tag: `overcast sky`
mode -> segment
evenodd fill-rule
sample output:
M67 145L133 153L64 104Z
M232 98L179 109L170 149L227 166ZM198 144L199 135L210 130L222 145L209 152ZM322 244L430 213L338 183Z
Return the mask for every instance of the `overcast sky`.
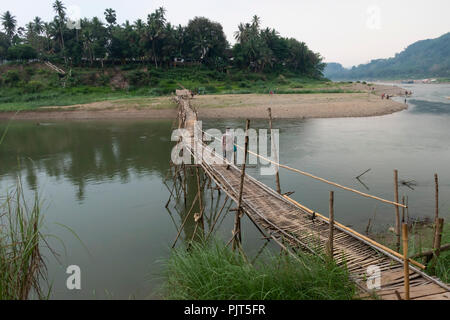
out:
M180 24L185 25L194 16L204 16L221 23L229 41L234 43L233 34L239 23L249 21L255 14L261 17L263 27L273 27L283 36L292 37L305 42L311 49L322 54L327 62L340 62L346 67L368 62L372 59L390 57L415 41L437 37L450 31L450 0L276 0L191 0L187 1L177 0L149 0L145 1L135 0L63 0L64 4L73 12L79 11L82 17L98 16L104 20L103 10L110 7L116 10L119 23L129 20L132 22L139 18L146 19L147 15L159 6L164 6L167 10L167 20L176 25ZM54 15L51 8L52 0L0 0L0 13L10 10L16 17L20 25L24 25L38 15L48 22Z

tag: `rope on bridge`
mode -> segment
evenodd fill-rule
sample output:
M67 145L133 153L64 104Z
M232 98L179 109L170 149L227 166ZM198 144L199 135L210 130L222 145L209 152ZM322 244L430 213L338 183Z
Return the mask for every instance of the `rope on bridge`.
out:
M361 196L373 199L399 207L407 208L407 206L393 201L388 200L375 196L353 189L325 179L306 172L302 171L301 170L284 165L269 159L254 152L247 149L247 152L256 156L279 167L283 168L290 171L298 173L311 178L345 190L361 195ZM202 132L215 139L221 143L221 140L214 136L202 130ZM232 143L237 147L245 152L244 148L235 143Z

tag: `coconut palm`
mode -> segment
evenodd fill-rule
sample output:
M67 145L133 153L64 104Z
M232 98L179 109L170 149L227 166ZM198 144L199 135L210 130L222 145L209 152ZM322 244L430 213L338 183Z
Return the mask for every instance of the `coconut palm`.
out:
M105 8L104 16L105 14L105 18L111 28L114 24L115 24L117 19L116 15L116 11L110 8L106 9Z
M1 23L5 31L10 43L11 43L17 26L17 22L15 18L11 13L10 11L7 11L0 17Z
M44 30L44 25L41 19L41 18L36 16L33 21L34 28L34 32L38 35L40 35Z
M65 13L66 8L62 2L58 0L56 0L53 5L53 9L57 15L57 21L60 34L61 47L63 52L65 51L64 38L63 30L64 24L66 17L66 11ZM65 52L64 54L64 58L66 61Z
M158 53L156 52L157 48L156 46L158 41L162 38L166 23L165 13L167 9L160 7L148 16L148 33L147 31L148 38L151 42L152 49L152 53L154 61L156 68L158 67Z

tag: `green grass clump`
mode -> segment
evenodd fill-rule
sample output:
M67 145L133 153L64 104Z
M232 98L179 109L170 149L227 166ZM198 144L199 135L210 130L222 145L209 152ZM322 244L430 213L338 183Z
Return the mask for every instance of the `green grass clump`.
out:
M435 270L434 271L435 275L441 279L443 281L447 283L450 283L450 251L443 251L445 252L441 252L439 257L436 262ZM450 223L446 223L444 226L441 243L446 244L450 243Z
M254 264L250 264L239 254L234 252L222 243L216 241L209 244L194 244L189 251L182 249L175 250L166 262L164 291L164 298L182 300L187 299L204 300L346 300L355 298L356 290L354 284L350 281L348 272L331 261L326 262L318 257L302 253L298 256L300 261L289 256L281 256L268 255Z
M42 288L42 280L46 279L46 270L44 261L40 253L40 242L43 240L40 232L41 222L40 206L37 196L31 207L28 207L24 198L20 181L18 181L17 186L14 192L9 194L3 199L0 208L0 300L24 300L32 298L44 299L49 297Z
M409 239L408 249L410 257L433 249L434 237L434 224L415 223L411 227ZM414 259L417 261L427 265L426 273L437 277L446 283L450 283L450 251L442 251L436 261L433 269L433 261L427 261L425 257L420 257ZM392 234L382 234L375 235L375 239L394 250L396 249L395 238ZM450 243L450 223L444 224L441 242L441 246Z

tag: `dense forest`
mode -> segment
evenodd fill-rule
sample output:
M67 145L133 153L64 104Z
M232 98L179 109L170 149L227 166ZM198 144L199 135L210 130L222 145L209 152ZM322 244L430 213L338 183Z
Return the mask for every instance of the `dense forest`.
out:
M168 68L176 64L201 65L220 72L233 68L255 73L282 73L286 71L311 77L321 77L324 66L321 55L311 51L306 44L295 39L282 37L276 30L261 27L260 17L254 16L250 23L240 23L234 35L236 43L232 46L226 38L221 24L204 17L196 17L190 20L186 26L175 26L166 20L166 10L162 7L149 14L146 21L139 19L133 22L128 21L118 25L116 11L110 8L104 11L104 21L97 17L91 19L85 18L78 21L71 21L67 14L65 5L58 0L53 3L52 8L55 14L53 20L46 22L37 17L23 27L18 26L16 18L11 12L7 11L0 15L3 32L0 32L0 60L19 61L38 59L63 64L70 67L103 67L110 65L121 65L135 63L151 65L155 68Z
M424 78L435 77L450 78L450 33L447 33L436 39L429 39L416 42L407 47L405 50L388 59L380 59L374 60L367 64L363 64L349 69L344 68L338 63L328 63L324 72L326 77L338 80L347 79L351 80L356 79L383 79L418 78Z

